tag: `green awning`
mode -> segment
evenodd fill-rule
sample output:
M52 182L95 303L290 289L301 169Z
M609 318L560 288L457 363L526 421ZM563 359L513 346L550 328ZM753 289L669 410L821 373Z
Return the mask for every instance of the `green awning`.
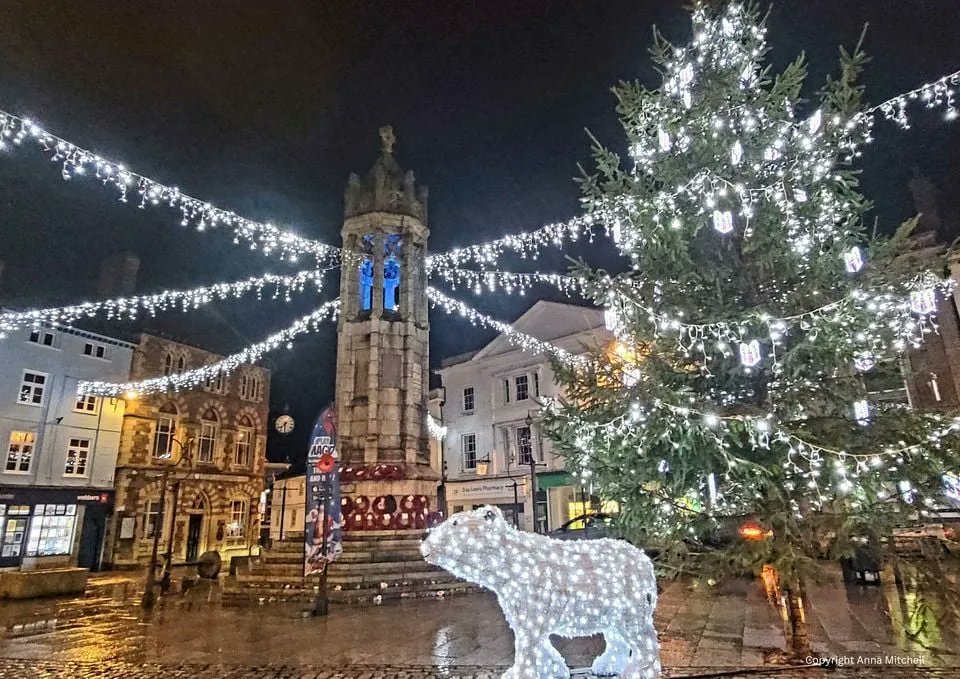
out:
M565 486L575 486L573 477L567 471L556 471L554 472L545 472L537 475L537 489L544 489L555 488Z

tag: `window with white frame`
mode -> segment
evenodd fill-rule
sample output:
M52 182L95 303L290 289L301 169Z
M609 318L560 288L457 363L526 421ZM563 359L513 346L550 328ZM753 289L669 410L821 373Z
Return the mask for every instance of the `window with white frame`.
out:
M177 412L176 408L171 402L160 408L157 420L156 431L154 439L154 457L158 459L168 459L172 456L177 420Z
M527 426L520 426L515 429L516 447L519 464L530 464L534 459L534 454L531 427Z
M147 501L144 518L143 533L144 538L148 539L153 538L158 528L161 516L161 505L159 501L155 500ZM164 532L161 529L161 538Z
M464 413L473 413L475 406L475 392L474 387L467 387L463 389L462 402L462 409Z
M8 447L8 453L5 465L5 472L12 473L28 473L30 469L36 436L35 432L25 431L12 431L10 435Z
M99 411L100 401L99 397L90 395L79 395L76 399L73 411L86 414L95 414Z
M48 376L44 373L25 370L23 373L18 400L22 404L40 406L43 402L45 389Z
M246 500L233 500L231 503L231 520L227 528L226 538L230 540L242 540L245 536L245 530L247 519L248 504Z
M523 401L529 399L529 385L528 374L516 375L514 379L515 385L515 401Z
M105 345L94 342L85 342L82 355L103 359L107 359L107 350Z
M240 397L246 400L255 401L260 400L260 380L258 376L251 373L243 373L240 378Z
M464 470L475 470L477 466L477 455L476 434L463 434L461 438L462 457Z
M210 463L214 462L218 435L219 419L216 413L213 409L209 409L203 415L201 419L201 424L198 442L198 460L201 462Z
M91 440L82 438L70 438L68 447L64 470L64 476L75 476L82 477L87 475L88 460L89 458Z
M235 448L234 463L239 466L249 466L251 462L251 454L253 447L253 427L248 417L244 416L239 423Z
M28 341L39 345L53 348L57 348L59 345L59 333L55 331L46 329L36 329L31 332Z

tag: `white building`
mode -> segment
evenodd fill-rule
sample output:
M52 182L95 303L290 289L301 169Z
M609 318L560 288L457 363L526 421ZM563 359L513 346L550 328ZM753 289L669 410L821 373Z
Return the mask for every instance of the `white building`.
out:
M522 351L501 335L478 352L445 360L440 371L445 394L443 423L447 430L444 442L445 481L443 494L450 513L488 504L499 506L509 519L525 530L550 531L584 512L584 492L564 468L564 461L551 452L550 442L542 435L538 424L541 399L561 396L547 357ZM512 325L515 329L575 353L606 346L613 338L605 328L602 310L540 300ZM532 473L536 478L536 504L533 497Z
M100 566L108 513L112 512L114 473L124 412L123 399L77 396L78 380L126 381L129 375L133 344L77 329L63 327L16 331L0 341L0 437L8 446L0 472L0 568L30 568L67 564L96 569Z

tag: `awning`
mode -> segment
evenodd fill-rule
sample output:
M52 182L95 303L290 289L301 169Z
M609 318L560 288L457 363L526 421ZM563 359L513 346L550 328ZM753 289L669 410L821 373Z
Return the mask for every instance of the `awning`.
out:
M537 485L538 489L546 489L567 486L575 486L574 478L567 471L555 471L553 472L545 472L537 475Z

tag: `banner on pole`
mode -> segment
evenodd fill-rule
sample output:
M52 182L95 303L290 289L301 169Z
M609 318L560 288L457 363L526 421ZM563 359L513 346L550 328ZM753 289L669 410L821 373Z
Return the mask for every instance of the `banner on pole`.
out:
M343 522L341 512L340 479L340 460L336 445L337 427L336 405L330 405L321 412L313 427L306 463L306 502L304 540L304 576L321 574L328 563L336 559L342 551L342 540Z

